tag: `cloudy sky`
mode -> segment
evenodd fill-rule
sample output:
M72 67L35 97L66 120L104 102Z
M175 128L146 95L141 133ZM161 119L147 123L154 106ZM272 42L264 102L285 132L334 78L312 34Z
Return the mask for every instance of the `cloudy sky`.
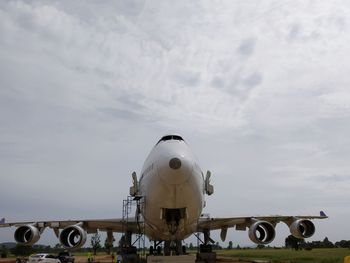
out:
M161 136L170 132L180 133L192 148L204 171L212 170L215 194L207 199L207 212L214 216L262 215L281 214L289 215L316 214L323 209L331 218L315 222L317 231L312 240L319 240L327 236L332 242L350 238L350 230L348 226L350 195L350 90L350 2L345 1L184 1L4 1L0 5L0 216L10 221L121 217L122 198L127 196L133 170L139 172L149 151ZM235 244L251 244L246 233L230 230L227 238ZM289 231L285 225L278 225L275 245L282 244ZM14 229L0 229L0 242L11 241ZM57 243L51 231L47 230L40 242Z

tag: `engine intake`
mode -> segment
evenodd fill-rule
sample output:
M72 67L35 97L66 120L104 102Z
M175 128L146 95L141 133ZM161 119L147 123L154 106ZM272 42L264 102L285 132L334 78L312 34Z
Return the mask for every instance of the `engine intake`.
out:
M290 231L293 236L300 239L307 238L311 237L315 232L315 227L313 223L309 220L305 219L296 219L290 226Z
M66 248L79 248L83 246L85 244L87 237L86 231L81 227L78 225L72 225L74 226L69 226L63 229L60 234L59 239L61 244Z
M14 234L14 237L17 243L25 245L32 245L37 242L40 238L40 233L37 227L36 227L32 225L25 225L17 228Z
M250 226L249 231L249 237L254 243L259 244L267 244L273 241L275 237L275 231L274 226L270 223L266 221L257 221Z

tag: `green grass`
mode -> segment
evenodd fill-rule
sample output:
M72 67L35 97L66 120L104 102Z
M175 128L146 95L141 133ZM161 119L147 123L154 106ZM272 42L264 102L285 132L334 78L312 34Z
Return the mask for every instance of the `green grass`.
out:
M310 251L303 250L297 251L289 249L250 249L242 250L244 249L236 250L237 249L229 250L221 250L217 251L218 256L226 256L240 259L241 260L254 260L252 259L270 260L274 263L286 263L284 262L293 263L343 263L344 257L350 255L350 249L335 248L337 249L314 249Z
M248 261L254 259L269 260L274 263L344 263L344 256L350 256L350 249L336 248L334 249L314 249L310 251L303 250L299 251L295 251L290 249L244 249L220 250L216 251L218 256L230 257L244 261ZM71 252L76 256L87 256L87 252ZM99 252L98 255L107 255L103 252ZM9 255L9 258L13 258L13 255ZM195 253L196 251L192 252Z

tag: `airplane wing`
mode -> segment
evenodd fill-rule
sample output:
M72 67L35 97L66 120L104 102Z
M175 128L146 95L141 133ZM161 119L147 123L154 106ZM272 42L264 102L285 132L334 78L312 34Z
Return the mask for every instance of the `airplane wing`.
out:
M55 234L65 248L78 248L83 246L89 233L97 233L97 230L106 231L108 235L112 237L112 232L120 232L127 233L125 232L140 233L141 229L141 223L135 218L128 218L128 221L121 219L106 219L98 220L94 219L90 220L77 220L55 221L38 221L16 222L6 223L4 219L0 220L0 227L17 227L14 236L17 243L28 245L32 245L38 241L45 228L52 228Z
M235 227L235 229L243 231L250 227L254 224L254 231L256 230L261 233L261 230L267 234L260 237L267 237L270 231L274 237L274 228L278 222L283 222L289 226L292 234L301 238L309 237L313 234L315 229L313 223L309 220L316 219L324 219L329 217L322 211L321 211L319 216L282 216L278 215L274 216L266 216L244 217L216 218L200 218L197 225L197 231L202 232L221 229L221 238L224 242L227 231L227 229Z
M280 222L286 223L287 225L292 222L296 219L324 219L329 217L324 214L319 216L282 216L278 215L274 216L265 216L243 217L219 218L200 218L197 226L199 232L206 229L211 230L215 230L225 228L230 228L234 227L239 228L244 227L249 227L253 223L258 220L266 221L271 223L275 225Z
M13 227L11 226L18 227L28 225L32 225L38 228L45 228L47 227L55 229L63 229L69 226L78 225L78 224L89 233L93 233L97 230L104 231L123 232L127 229L134 233L138 233L138 223L136 219L130 219L129 217L128 222L122 219L107 219L77 220L55 221L37 221L17 222L5 223L4 219L0 220L0 227Z

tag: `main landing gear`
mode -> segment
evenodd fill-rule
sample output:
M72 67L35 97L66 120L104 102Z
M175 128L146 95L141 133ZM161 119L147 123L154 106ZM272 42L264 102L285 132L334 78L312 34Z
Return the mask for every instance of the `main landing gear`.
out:
M154 241L154 245L150 246L149 254L152 255L162 255L166 256L177 255L185 255L186 253L186 247L184 246L182 246L182 242L180 241ZM164 251L162 251L161 243L164 242Z
M212 245L209 243L214 243L214 241L210 238L210 234L209 230L204 230L203 233L204 237L204 241L201 240L199 236L199 234L195 235L200 243L201 243L199 246L199 250L197 253L196 257L196 261L198 261L208 263L215 263L216 259L216 253L212 251Z

